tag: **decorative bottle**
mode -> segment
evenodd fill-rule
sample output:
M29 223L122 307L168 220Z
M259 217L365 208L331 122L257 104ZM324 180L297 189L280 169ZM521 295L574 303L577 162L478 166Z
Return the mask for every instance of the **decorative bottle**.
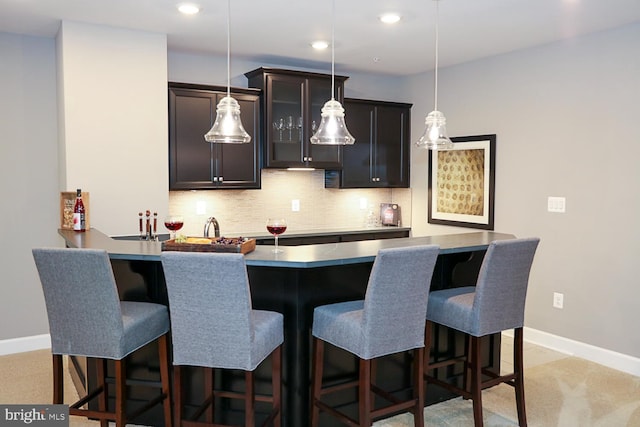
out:
M85 221L85 208L82 200L81 189L77 189L77 194L73 212L73 230L83 232L86 230Z

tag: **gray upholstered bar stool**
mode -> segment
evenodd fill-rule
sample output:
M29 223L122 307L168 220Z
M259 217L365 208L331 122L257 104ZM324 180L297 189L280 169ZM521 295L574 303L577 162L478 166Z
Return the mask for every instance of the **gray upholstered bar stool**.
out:
M430 294L427 315L425 346L430 349L432 340L433 322L468 334L470 343L466 348L468 352L464 357L431 363L426 357L425 376L427 383L435 383L466 398L472 398L475 427L483 426L481 390L504 382L514 387L519 422L520 426L527 426L526 420L523 377L523 328L525 303L530 271L539 241L538 237L491 242L482 263L478 278L475 286L464 287L435 291ZM479 343L481 337L514 328L514 372L507 375L500 375L482 369ZM457 362L465 363L464 389L440 380L429 374L432 369L450 365Z
M425 316L431 280L439 249L436 245L379 250L370 275L364 300L337 303L317 307L314 311L312 332L313 336L313 357L311 427L318 426L320 409L328 413L351 426L370 426L375 418L407 410L413 413L416 427L423 427L424 391L423 377ZM378 357L413 350L414 372L413 399L402 401L375 386L375 375L371 373L373 360ZM359 377L357 381L323 387L324 342L343 349L357 356L359 360ZM354 386L358 386L358 421L330 406L320 399L325 395ZM378 409L374 409L374 392L393 403Z
M33 249L33 255L43 289L49 322L53 359L53 404L63 404L63 354L97 359L98 384L95 390L88 392L87 396L70 406L69 414L101 420L101 426L106 427L109 420L115 421L117 427L124 427L126 422L163 400L165 426L172 426L167 334L169 327L168 311L164 305L145 302L120 301L108 255L105 250L56 248L52 249ZM161 391L158 396L134 412L126 415L126 371L125 358L136 350L158 340L161 380ZM108 412L108 385L106 381L107 359L115 360L115 408ZM79 409L85 404L98 396L98 410Z
M216 397L244 399L245 426L255 426L255 400L272 402L272 411L262 425L271 423L276 426L281 425L281 373L283 333L283 315L276 312L252 309L251 296L244 255L235 253L213 253L163 252L161 256L169 300L173 346L174 384L174 416L176 426L211 425L215 419L214 406ZM206 367L205 393L210 396L189 420L183 420L182 366ZM244 394L228 390L214 389L213 369L241 370L245 372L245 387ZM256 395L254 385L254 371L270 354L272 365L272 396ZM197 421L206 410L205 423Z

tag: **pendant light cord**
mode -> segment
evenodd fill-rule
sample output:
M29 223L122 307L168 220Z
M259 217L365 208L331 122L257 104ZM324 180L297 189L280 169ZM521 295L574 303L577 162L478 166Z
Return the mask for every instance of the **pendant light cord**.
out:
M230 97L230 12L231 0L228 0L227 26L227 96Z
M435 105L434 110L438 111L438 104L437 106L438 96L438 67L439 49L438 51L439 43L439 10L438 6L439 4L439 0L435 0L436 4L436 14L435 37L435 64L434 93Z
M335 98L335 86L334 82L335 76L335 0L333 0L332 3L332 45L331 43L332 49L332 67L331 71L332 75L331 85L332 85L331 89L332 99L333 101Z

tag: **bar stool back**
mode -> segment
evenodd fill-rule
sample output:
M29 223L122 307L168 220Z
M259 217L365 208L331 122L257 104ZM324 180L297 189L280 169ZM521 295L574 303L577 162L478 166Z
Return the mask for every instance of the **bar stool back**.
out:
M425 369L425 379L429 382L437 384L473 401L475 427L483 426L481 390L503 382L515 388L518 417L520 426L526 426L523 374L523 339L524 309L530 271L539 240L538 238L526 238L491 242L482 263L476 285L431 292L428 305L425 346L431 348L433 323L437 323L468 334L470 342L465 357L431 363L427 357ZM480 337L514 328L514 373L500 376L481 367ZM460 388L429 375L429 371L439 367L446 366L462 361L465 365L465 389ZM470 373L470 378L466 377L467 369ZM490 378L485 380L483 374Z
M174 387L174 416L176 426L197 425L196 421L209 407L204 424L213 425L215 397L245 399L245 426L255 425L255 400L271 402L273 410L263 424L272 423L278 427L281 422L281 352L283 340L283 317L281 313L253 309L245 261L243 254L231 253L162 252L161 258L168 292L173 343ZM209 369L205 378L205 393L210 396L190 420L183 420L182 366L245 370L245 392L241 393L224 390L214 390L213 369ZM254 389L254 371L262 361L272 354L272 396L257 396Z
M423 427L424 389L423 384L424 338L425 317L430 285L439 247L434 245L379 250L370 275L364 300L337 303L315 307L312 327L314 354L312 385L312 427L318 426L320 409L350 425L370 426L373 419L404 410L413 412L416 427ZM376 387L372 375L372 359L409 350L414 350L414 383L413 398L403 402ZM322 388L324 341L356 355L359 359L359 381ZM320 397L350 386L358 386L359 421L357 421L324 403ZM393 403L377 410L373 406L374 398L373 391Z
M97 359L98 384L96 390L90 391L87 396L70 406L69 414L100 420L101 426L106 427L108 420L115 421L117 427L124 427L126 422L163 400L166 426L172 426L170 395L167 333L169 329L168 308L159 304L144 302L120 301L108 254L103 250L85 249L39 248L32 251L39 275L46 303L52 346L54 379L53 404L63 404L63 368L62 355L80 356ZM161 394L132 414L126 414L126 373L125 358L136 350L156 340L159 346L161 378ZM108 385L106 379L106 359L115 360L115 409L108 412ZM87 410L79 408L95 397L99 397L97 410Z

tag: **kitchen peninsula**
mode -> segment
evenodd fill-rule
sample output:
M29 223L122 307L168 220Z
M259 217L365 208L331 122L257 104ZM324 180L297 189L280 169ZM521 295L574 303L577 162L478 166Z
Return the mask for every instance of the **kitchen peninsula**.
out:
M283 247L283 253L274 254L271 247L258 245L255 251L245 254L254 308L272 310L283 313L285 321L285 335L283 369L283 422L285 426L307 425L309 402L310 354L310 334L313 310L316 306L334 302L363 298L372 264L379 249L427 244L440 245L440 253L431 285L431 290L474 283L485 251L489 243L494 240L513 239L514 235L483 231L460 234ZM95 229L82 233L60 230L67 247L104 249L109 253L121 299L152 301L167 304L165 284L160 261L161 242L115 240ZM401 393L407 393L408 379L398 357L379 367L380 382ZM332 363L324 369L327 376L347 377L357 371L353 360L337 349L330 349L327 359ZM438 348L433 351L439 356L461 353L464 343L463 337L443 328L435 332ZM498 371L500 338L492 335L484 344L485 366ZM151 367L157 364L151 360L135 364L135 372L128 372L128 377L155 377ZM86 375L86 381L92 382L92 367L75 361L78 378ZM430 387L427 397L428 404L450 397L435 387ZM192 393L202 393L202 385L197 376L192 375ZM237 407L230 405L228 413L229 421L233 421ZM156 419L139 421L158 424L159 413ZM355 397L347 395L346 402L353 402ZM135 390L131 390L130 399L136 399ZM258 383L257 388L259 393L265 384Z

